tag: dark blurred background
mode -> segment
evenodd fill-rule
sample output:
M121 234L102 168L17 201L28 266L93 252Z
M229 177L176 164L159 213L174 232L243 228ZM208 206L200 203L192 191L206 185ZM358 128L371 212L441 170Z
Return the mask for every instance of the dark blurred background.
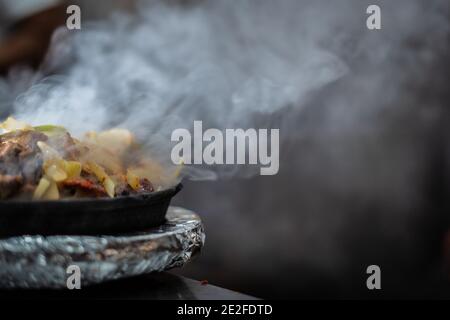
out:
M268 9L281 8L268 15L285 23L297 15L292 24L292 32L286 34L286 41L298 35L336 56L345 64L348 72L312 91L296 105L292 103L269 113L258 113L248 122L253 126L280 128L280 172L274 176L255 176L239 170L234 174L220 174L216 181L185 181L184 189L174 203L193 210L203 217L207 234L206 245L200 256L188 266L174 272L260 297L269 298L367 298L424 297L450 298L450 227L449 185L450 181L449 52L450 47L449 26L450 4L447 0L415 1L276 1L263 1ZM116 10L136 10L130 1L80 1L84 19L93 20L103 18ZM366 9L369 4L378 4L382 11L382 30L372 32L366 28ZM382 274L382 291L369 291L366 287L366 267L373 264L380 265ZM205 5L206 1L168 1L170 7L189 11ZM16 73L9 71L9 65L4 68L5 78L4 88L9 88ZM260 5L255 1L243 1L249 16ZM0 113L4 116L12 112L8 97ZM25 57L18 63L36 65L36 60ZM282 12L292 12L285 19ZM8 35L14 34L14 29L8 29ZM41 49L29 55L41 54Z

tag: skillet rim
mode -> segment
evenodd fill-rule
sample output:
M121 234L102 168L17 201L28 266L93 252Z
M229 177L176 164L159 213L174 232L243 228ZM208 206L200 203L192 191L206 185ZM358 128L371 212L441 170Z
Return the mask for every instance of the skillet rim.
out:
M120 203L124 201L131 200L146 200L144 201L157 200L169 196L173 197L180 191L183 189L183 184L180 182L175 185L171 187L158 191L127 195L128 196L118 196L113 198L105 197L93 198L93 197L73 199L75 198L68 198L56 200L22 200L18 199L4 200L0 200L0 207L19 205L24 206L39 206L56 205L87 204L91 203L96 204L100 203L105 204L109 203L110 204L115 202Z

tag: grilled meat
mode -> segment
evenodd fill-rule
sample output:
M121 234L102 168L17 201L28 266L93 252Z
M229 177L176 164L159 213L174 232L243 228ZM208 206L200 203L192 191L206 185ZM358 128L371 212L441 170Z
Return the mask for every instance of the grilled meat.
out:
M85 196L96 197L102 197L107 195L105 188L96 180L83 177L77 177L79 178L68 179L62 182L61 186L71 195Z
M147 179L145 178L141 178L140 181L140 185L138 190L135 191L139 192L153 192L154 190L153 184Z
M21 191L22 187L28 184L36 185L42 175L42 157L37 146L37 141L47 141L47 136L41 133L34 131L17 131L6 134L0 136L0 199L4 199L13 196Z
M145 178L141 178L140 180L139 178L139 187L136 189L131 188L131 187L125 180L121 183L116 184L116 188L115 191L116 195L125 196L133 194L142 193L146 193L153 192L154 188L152 184L149 180Z
M57 135L52 136L48 138L48 144L54 146L57 151L62 155L62 157L68 160L73 160L77 159L80 155L80 150L76 147L75 142L68 132Z
M23 185L23 180L22 176L18 175L0 175L0 199L6 199L19 192Z

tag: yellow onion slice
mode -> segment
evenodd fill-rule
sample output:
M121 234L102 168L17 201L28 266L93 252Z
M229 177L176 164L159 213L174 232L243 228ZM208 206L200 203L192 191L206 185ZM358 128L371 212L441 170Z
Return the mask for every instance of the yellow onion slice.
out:
M58 151L51 147L47 144L45 142L39 141L38 140L37 144L43 155L44 160L49 160L60 159L61 157Z
M46 175L56 182L61 182L67 179L68 177L67 173L62 168L55 164L51 164L51 165L47 167L45 171Z
M58 187L56 183L57 182L51 181L48 189L45 194L44 193L43 199L48 200L58 200L60 197Z
M50 186L51 182L46 178L45 177L41 178L38 184L38 185L34 191L33 198L34 200L38 200L42 198Z
M132 189L137 190L140 186L140 180L138 176L130 170L127 170L127 174L126 176L128 185L129 184Z
M115 184L112 179L108 177L108 179L107 177L103 183L103 187L104 186L107 193L109 197L113 198L115 195Z
M2 129L6 132L9 132L17 130L32 130L33 128L25 122L19 121L12 117L8 117L4 122L0 123L0 129Z
M67 178L75 178L80 176L82 170L82 166L80 162L74 161L64 161L64 168L67 175Z

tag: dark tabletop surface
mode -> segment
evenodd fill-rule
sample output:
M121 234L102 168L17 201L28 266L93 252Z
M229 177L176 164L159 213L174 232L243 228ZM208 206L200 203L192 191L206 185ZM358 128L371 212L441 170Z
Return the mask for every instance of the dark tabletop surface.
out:
M107 299L154 299L163 300L167 299L180 300L203 300L207 299L216 300L243 300L256 299L253 297L249 296L180 276L166 272L161 273L156 273L132 278L113 281L106 283L83 288L79 290L0 290L0 299Z

